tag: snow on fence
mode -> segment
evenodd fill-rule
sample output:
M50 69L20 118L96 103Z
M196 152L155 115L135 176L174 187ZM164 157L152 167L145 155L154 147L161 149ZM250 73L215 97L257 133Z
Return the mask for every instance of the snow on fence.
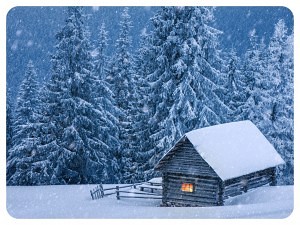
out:
M136 186L141 184L143 183L135 183L137 184L132 184L119 187L119 186L104 189L102 184L97 185L94 189L90 190L90 193L93 201L94 200L99 199L109 195L116 194L116 190L118 190L120 188L125 188L132 187L136 188ZM112 191L114 192L110 192L106 193L105 192L113 190Z
M104 196L104 190L102 184L100 184L97 186L92 190L90 190L90 192L92 199L93 200L101 198L105 197Z
M134 198L155 199L160 199L162 198L161 194L157 193L154 193L154 191L161 191L161 186L150 184L154 186L147 185L147 186L144 185L149 184L149 182L145 182L147 183L138 183L127 185L118 186L104 189L102 184L97 185L94 189L90 190L90 193L93 201L94 200L99 199L104 197L105 196L116 194L117 201L121 199L119 198ZM137 189L138 186L140 190L141 191L135 190L136 191L120 190L121 189L128 188L132 188ZM145 188L151 190L151 193L144 191ZM108 191L113 191L111 192Z
M117 186L116 193L117 200L120 200L120 198L135 198L152 199L162 199L162 196L160 194L144 192L143 191L139 192L135 191L136 192L126 191L122 191L118 189L121 187ZM119 195L123 193L124 195Z

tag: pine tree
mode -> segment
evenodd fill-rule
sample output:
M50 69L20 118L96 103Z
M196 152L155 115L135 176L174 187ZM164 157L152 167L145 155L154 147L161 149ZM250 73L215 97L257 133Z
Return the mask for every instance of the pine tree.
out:
M20 87L17 102L15 114L14 134L13 139L14 144L10 152L7 162L7 181L8 185L36 185L45 183L49 178L47 171L43 170L45 162L43 159L44 157L44 152L39 150L40 138L40 122L39 124L40 116L39 85L37 78L37 74L32 61L28 62L24 79Z
M223 121L222 116L227 114L230 109L225 105L222 99L222 86L224 77L220 71L222 61L219 56L218 45L218 36L221 32L209 26L213 20L213 9L206 7L163 7L152 19L154 30L152 33L149 41L151 45L146 55L149 60L154 60L149 63L148 76L152 94L150 103L151 107L151 141L152 157L151 161L155 164L162 155L164 151L172 146L176 140L182 136L185 132L198 128L219 123Z
M51 184L68 184L91 183L101 182L106 179L106 154L101 150L106 149L106 145L99 140L99 126L103 117L100 111L96 110L96 103L94 99L93 86L97 79L93 74L93 66L90 48L90 43L88 39L88 33L84 24L84 16L82 7L68 7L68 13L65 26L56 35L57 42L55 54L52 57L52 76L46 90L46 99L47 105L45 114L50 117L53 125L56 141L51 143L55 145L55 149L49 149L49 157L52 164L53 171L51 179Z

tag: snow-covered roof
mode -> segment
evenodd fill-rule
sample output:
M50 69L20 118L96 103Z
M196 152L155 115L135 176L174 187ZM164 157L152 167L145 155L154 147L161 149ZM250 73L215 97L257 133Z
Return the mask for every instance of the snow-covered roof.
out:
M226 180L248 174L254 172L284 164L283 160L271 144L259 130L251 121L238 121L240 122L235 122L217 125L191 131L185 134L196 150L200 155L214 170L222 180Z

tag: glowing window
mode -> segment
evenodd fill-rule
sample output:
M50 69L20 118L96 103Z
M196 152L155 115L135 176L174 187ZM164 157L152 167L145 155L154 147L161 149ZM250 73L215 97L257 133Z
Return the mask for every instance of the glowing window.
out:
M186 192L193 192L194 191L193 186L193 184L189 183L183 183L181 187L181 191Z

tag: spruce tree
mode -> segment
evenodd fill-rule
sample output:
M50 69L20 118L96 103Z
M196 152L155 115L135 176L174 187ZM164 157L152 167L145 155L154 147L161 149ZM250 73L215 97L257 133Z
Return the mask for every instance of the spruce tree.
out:
M95 72L97 76L100 80L105 80L106 77L105 76L107 67L106 65L108 60L107 57L106 52L108 45L108 31L106 31L106 28L104 23L103 22L99 28L98 37L96 44L96 49L95 68Z
M117 183L132 183L135 171L133 166L134 158L134 154L133 149L129 146L131 145L132 131L131 124L132 126L132 116L131 114L133 107L135 86L134 85L133 58L129 51L131 46L131 41L130 30L132 27L132 23L131 18L128 12L129 10L126 6L121 14L120 25L120 30L118 38L116 42L116 53L112 58L108 72L107 79L111 85L114 96L114 101L118 111L116 115L115 115L119 122L118 123L119 130L117 136L121 147L113 152L113 168Z
M13 145L13 140L12 142L13 134L13 123L14 119L13 114L13 104L11 94L11 92L9 88L7 88L6 93L6 159L8 158L9 152Z
M240 111L239 113L239 108L243 105L246 100L246 94L244 88L246 87L244 74L241 70L241 60L237 53L235 49L231 49L225 56L225 60L228 64L226 66L225 72L226 76L224 88L225 88L224 100L225 104L229 107L231 111L228 115L224 115L226 122L230 122L237 121Z
M275 27L273 37L272 35L268 49L268 69L270 80L273 81L272 86L272 92L271 94L272 98L270 114L270 124L268 132L266 134L267 136L282 156L286 163L286 164L280 167L278 171L279 179L279 184L293 184L293 177L294 173L293 171L294 159L293 157L294 153L293 149L294 135L293 119L294 115L293 104L293 59L293 35L289 36L287 34L288 31L286 26L284 20L279 20Z
M135 87L133 107L132 113L132 136L131 147L135 154L134 164L135 174L134 178L136 182L146 181L150 179L149 174L149 170L153 170L153 166L149 160L149 158L151 155L148 150L149 144L149 140L151 124L149 122L150 109L149 102L151 97L150 92L150 86L147 80L147 70L149 61L145 60L147 54L148 46L147 39L147 35L145 32L140 35L140 45L136 55L134 59L135 65L134 69Z
M107 174L106 169L106 155L104 150L107 146L99 140L99 126L104 116L96 108L96 103L94 97L93 89L96 79L93 73L93 66L88 35L84 22L85 18L82 7L68 7L67 14L66 24L56 36L57 41L56 50L52 57L52 76L46 90L47 115L51 117L56 141L54 149L49 149L53 171L51 179L51 184L68 184L91 183L101 182L106 179Z
M250 34L250 38L251 46L247 51L244 58L243 75L244 80L243 84L246 86L242 87L245 97L244 103L240 105L238 109L237 120L251 120L257 126L265 133L268 126L268 110L270 107L271 98L270 100L270 81L267 74L266 69L266 65L265 46L262 40L259 44L255 29Z
M151 107L151 140L150 149L153 149L151 160L154 164L160 159L166 149L169 149L185 132L202 127L219 123L223 121L223 115L228 113L230 110L224 103L221 89L224 82L224 75L220 72L222 61L219 56L218 45L218 41L219 31L210 26L213 20L213 8L203 7L162 7L159 11L152 19L154 29L149 40L150 46L146 55L147 60L153 60L149 63L148 76L152 94L150 103Z
M39 150L40 138L40 125L39 121L41 117L40 113L39 90L39 84L37 80L37 74L32 61L28 62L24 79L20 87L17 100L15 115L13 143L7 162L7 185L34 185L47 183L49 179L48 171L43 169L46 162L44 160L44 152Z
M113 97L113 93L111 89L111 85L107 82L108 58L106 54L106 49L108 46L108 33L105 29L104 23L100 26L98 38L96 45L96 49L97 55L95 61L95 66L94 70L96 81L93 88L94 92L94 98L96 102L96 106L103 116L99 122L99 139L104 143L105 143L103 151L105 153L107 161L106 166L107 175L103 182L111 183L115 183L118 179L115 174L114 168L115 169L114 153L118 150L120 146L119 141L117 136L118 132L118 128L117 125L118 121L116 117L119 112L118 108L115 106L115 102Z

